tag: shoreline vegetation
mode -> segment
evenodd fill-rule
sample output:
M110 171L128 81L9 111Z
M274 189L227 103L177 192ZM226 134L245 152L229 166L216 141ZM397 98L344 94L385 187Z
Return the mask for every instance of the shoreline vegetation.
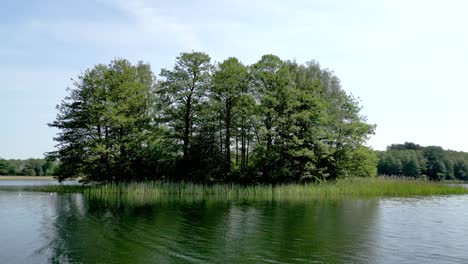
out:
M205 199L203 198L234 200L242 199L251 200L290 200L349 198L396 197L410 197L440 195L455 195L468 194L468 188L461 186L451 186L446 183L412 179L406 179L390 177L380 177L378 178L346 178L319 184L314 183L300 184L260 185L218 184L208 185L182 182L176 183L159 181L124 183L115 183L84 185L65 185L31 186L20 188L24 191L36 191L54 193L83 193L86 197L107 200L136 202L141 203L157 201L169 197L177 196L190 199Z
M59 164L58 160L54 161L43 158L16 159L4 159L0 157L0 176L56 176L55 172Z
M0 175L0 180L53 180L57 178L53 176L27 176L9 175Z
M459 180L464 181L468 181L468 153L459 151L446 150L439 146L423 146L410 142L406 142L403 144L393 144L387 147L386 151L376 151L379 160L377 166L378 175L388 175L403 176L417 178L425 178L437 181L443 181L447 180L452 181Z

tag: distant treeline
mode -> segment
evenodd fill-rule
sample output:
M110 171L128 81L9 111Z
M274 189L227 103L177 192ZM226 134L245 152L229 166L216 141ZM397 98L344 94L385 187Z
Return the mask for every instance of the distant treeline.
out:
M141 62L134 65L124 59L117 59L106 65L100 64L83 72L74 82L74 88L69 89L69 94L58 106L57 119L49 125L60 131L56 138L57 150L48 154L48 158L61 160L61 165L57 173L61 179L79 176L83 179L98 182L166 179L199 182L234 182L253 183L258 182L275 183L332 180L338 177L375 175L377 160L373 151L364 145L368 138L374 131L374 125L368 124L360 112L358 101L342 89L340 81L331 70L321 68L315 61L300 65L294 61L284 61L274 55L264 55L258 62L246 66L233 56L219 63L212 63L210 56L202 52L189 52L178 55L173 69L162 69L157 77L152 71L150 65Z
M54 176L57 168L58 162L44 159L35 159L17 160L13 159L7 160L0 158L0 175L5 175L16 176L14 175L23 176Z
M388 146L386 151L376 151L379 158L378 167L378 175L390 175L423 178L427 178L431 180L468 180L468 153L449 150L445 150L441 147L437 146L431 146L423 147L417 144L407 142L403 144L395 144Z

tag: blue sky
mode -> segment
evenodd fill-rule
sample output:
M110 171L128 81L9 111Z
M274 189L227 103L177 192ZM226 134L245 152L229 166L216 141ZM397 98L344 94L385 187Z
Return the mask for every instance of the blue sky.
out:
M0 10L0 121L0 158L42 157L43 153L53 149L53 138L57 131L45 124L54 120L56 113L55 107L66 94L66 88L72 86L72 79L88 68L98 63L107 63L115 57L124 57L134 62L141 60L150 63L157 74L162 67L171 68L175 58L181 52L195 50L206 51L217 62L234 55L247 64L253 63L264 54L273 53L284 59L294 59L301 63L315 59L324 67L332 69L341 80L343 88L361 99L362 111L371 123L377 124L377 131L368 144L375 149L384 149L388 144L410 141L425 145L439 145L450 149L468 151L467 99L468 37L466 33L468 2L460 0L431 1L409 0L308 0L298 1L266 0L156 1L134 0L68 1L52 0L32 1L4 1Z

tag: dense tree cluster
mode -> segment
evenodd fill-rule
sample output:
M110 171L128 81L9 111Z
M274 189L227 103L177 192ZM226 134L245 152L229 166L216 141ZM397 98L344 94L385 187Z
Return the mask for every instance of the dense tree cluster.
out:
M55 175L55 172L58 164L54 161L42 159L38 159L16 160L12 159L10 160L0 159L0 175L5 175L16 176L14 175L23 176L51 176Z
M445 150L441 147L437 146L429 146L425 147L412 143L408 143L401 144L395 144L388 147L386 151L378 151L377 154L379 158L378 167L378 175L387 175L404 176L422 178L427 178L433 180L468 180L468 153L449 150Z
M274 183L331 180L339 177L354 176L372 176L376 174L376 154L364 144L374 129L360 113L360 107L356 99L341 88L340 81L331 71L322 68L315 61L302 65L292 61L284 61L273 55L265 55L253 65L245 65L233 56L219 63L212 63L210 56L202 52L191 52L178 55L173 69L162 69L157 80L148 64L140 63L133 65L124 59L116 59L108 65L99 65L87 70L75 80L74 87L58 107L59 114L51 126L59 129L57 150L48 154L49 159L58 159L61 163L59 175L61 179L78 176L91 181L118 181L158 179L210 182L218 181L251 183L256 182Z

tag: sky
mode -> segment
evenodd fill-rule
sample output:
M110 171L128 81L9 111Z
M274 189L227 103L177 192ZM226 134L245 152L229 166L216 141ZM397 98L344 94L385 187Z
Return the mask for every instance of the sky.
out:
M341 81L343 89L360 99L363 114L369 122L377 125L376 134L367 142L373 149L382 150L392 143L414 142L423 145L438 145L450 150L468 151L467 90L468 37L466 33L468 2L461 0L432 1L428 0L256 0L159 1L133 0L84 0L78 1L58 0L2 1L0 15L0 157L8 159L38 158L55 148L53 138L58 131L46 125L56 118L56 106L67 94L66 88L73 86L72 80L85 70L99 63L108 63L115 58L126 58L132 62L143 61L151 64L154 72L158 74L162 68L172 68L176 57L180 53L194 50L207 52L216 63L233 55L246 64L253 64L264 54L274 54L285 60L290 59L302 63L315 59L324 67L334 71Z

